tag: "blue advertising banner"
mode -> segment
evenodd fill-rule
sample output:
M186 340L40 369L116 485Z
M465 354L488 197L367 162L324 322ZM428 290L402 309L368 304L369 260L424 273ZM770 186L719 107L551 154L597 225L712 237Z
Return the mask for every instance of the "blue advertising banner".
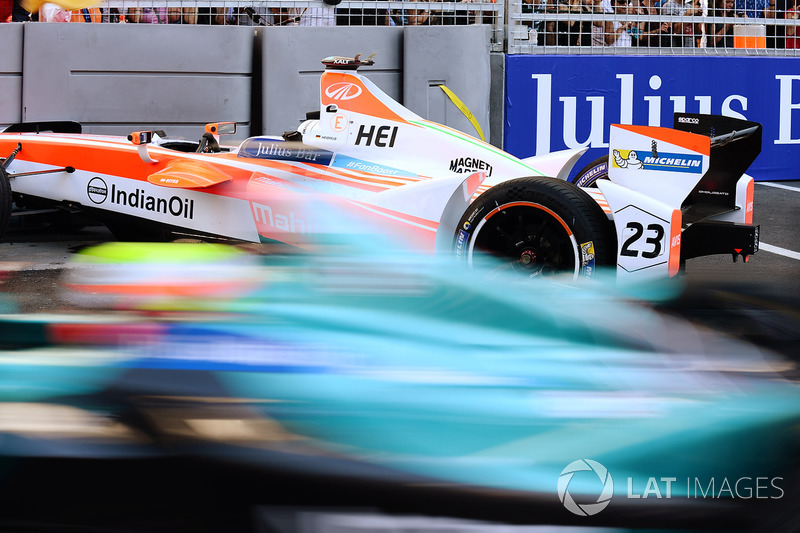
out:
M674 112L719 114L760 122L763 126L763 144L761 153L747 172L757 180L777 180L800 179L797 163L800 159L800 58L784 57L628 56L586 55L581 56L509 55L506 60L505 149L518 157L527 157L567 148L590 146L574 170L607 153L610 124L615 123L672 127Z

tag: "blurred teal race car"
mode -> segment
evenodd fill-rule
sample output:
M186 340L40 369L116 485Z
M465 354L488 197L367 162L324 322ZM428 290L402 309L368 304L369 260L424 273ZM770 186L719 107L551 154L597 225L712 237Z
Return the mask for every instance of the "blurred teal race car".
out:
M122 531L121 515L148 525L148 530L272 530L279 513L317 511L457 518L507 524L632 528L775 530L796 526L798 420L800 408L794 361L654 311L652 304L603 283L568 285L555 281L529 285L495 272L490 285L477 269L453 275L451 261L396 253L374 254L367 260L349 255L255 257L231 247L201 244L155 246L116 243L85 251L64 282L73 293L103 304L104 312L57 316L6 315L0 323L5 350L0 353L0 491L6 504L0 512L0 525L41 523L43 528L86 527ZM673 287L649 287L648 300L668 297Z

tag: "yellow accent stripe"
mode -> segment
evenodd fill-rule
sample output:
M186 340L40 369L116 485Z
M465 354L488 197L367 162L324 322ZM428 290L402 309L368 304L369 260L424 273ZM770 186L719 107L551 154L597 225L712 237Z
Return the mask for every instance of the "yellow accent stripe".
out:
M444 84L438 85L455 106L461 111L474 127L479 135L481 140L485 141L485 138L481 128L478 122L467 106L448 88Z

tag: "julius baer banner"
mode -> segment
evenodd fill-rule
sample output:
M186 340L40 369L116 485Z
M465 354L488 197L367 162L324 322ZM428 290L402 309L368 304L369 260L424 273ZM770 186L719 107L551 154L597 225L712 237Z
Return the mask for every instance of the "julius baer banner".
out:
M575 167L575 171L595 159L608 153L608 138L611 123L672 127L674 112L719 114L760 122L763 126L762 152L747 172L757 180L800 180L800 57L614 56L588 55L580 56L508 55L506 67L505 149L518 157L529 157L567 148L586 146L590 148Z

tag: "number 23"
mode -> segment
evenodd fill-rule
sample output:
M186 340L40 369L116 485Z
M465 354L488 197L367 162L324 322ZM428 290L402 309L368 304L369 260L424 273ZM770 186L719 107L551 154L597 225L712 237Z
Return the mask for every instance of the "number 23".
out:
M640 252L642 257L648 259L652 259L657 257L662 254L662 244L665 231L663 226L659 224L649 224L646 228L648 232L655 232L655 234L646 238L645 242L650 245L652 249ZM633 229L633 234L628 238L624 242L620 255L630 257L639 257L640 250L631 249L631 246L643 237L645 229L641 223L637 222L630 222L626 225L626 229Z

